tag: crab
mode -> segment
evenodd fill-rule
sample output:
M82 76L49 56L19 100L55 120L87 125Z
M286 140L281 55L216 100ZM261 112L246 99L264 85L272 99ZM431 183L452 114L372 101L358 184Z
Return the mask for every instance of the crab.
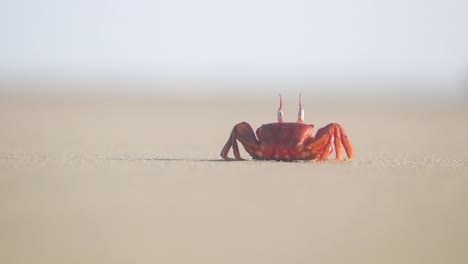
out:
M327 160L334 150L336 155L335 161L343 161L342 146L344 149L349 160L354 155L352 146L342 126L337 123L331 123L318 130L314 138L313 133L314 124L304 124L304 110L302 107L301 95L299 95L299 109L297 122L284 122L283 117L282 98L280 93L280 103L277 115L277 123L272 123L264 124L257 129L255 134L250 125L246 122L242 122L235 125L226 143L222 149L220 155L225 160L244 160L240 155L237 140L243 145L247 153L255 160L295 161L300 160L323 161ZM227 157L232 146L234 158Z

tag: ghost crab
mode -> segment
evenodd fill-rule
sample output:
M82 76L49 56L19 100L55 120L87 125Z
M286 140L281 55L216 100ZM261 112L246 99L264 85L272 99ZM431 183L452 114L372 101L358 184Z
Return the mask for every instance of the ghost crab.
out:
M336 123L331 123L324 127L319 129L314 137L312 133L315 125L309 124L304 124L304 111L302 107L301 94L299 97L299 109L297 122L283 122L282 98L280 93L280 104L277 115L278 122L274 123L264 124L254 132L251 126L247 122L242 122L234 126L228 140L222 149L220 155L225 160L243 160L240 155L237 140L241 143L250 156L255 160L270 160L283 161L306 160L325 161L335 149L336 156L335 161L343 161L342 145L349 159L353 158L353 149L349 140L342 126ZM234 158L227 157L231 147L233 148Z

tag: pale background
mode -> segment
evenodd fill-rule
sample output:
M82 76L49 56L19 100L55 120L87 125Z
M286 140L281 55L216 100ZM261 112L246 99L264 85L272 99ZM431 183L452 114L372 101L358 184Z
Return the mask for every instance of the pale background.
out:
M0 9L0 78L18 81L45 79L54 81L61 80L100 80L120 82L160 84L176 83L181 91L213 91L206 86L213 84L223 91L250 92L252 83L267 85L282 82L283 87L295 84L306 85L300 89L312 93L329 91L336 92L366 92L390 94L394 91L414 91L427 94L458 96L468 84L468 34L466 29L468 2L456 0L438 1L409 1L397 0L389 1L345 0L323 1L268 1L264 0L244 1L185 0L169 1L85 1L24 0L20 1L1 1ZM167 92L176 88L167 85L133 86L122 90ZM68 91L78 88L63 86L58 89ZM335 88L322 88L324 82ZM114 91L119 89L106 87L105 91ZM243 84L225 87L234 82Z
M467 1L231 1L17 1L0 1L0 263L298 263L468 263L468 104L468 41ZM303 94L306 122L321 127L333 121L343 125L355 150L355 158L342 163L245 161L225 163L218 155L236 122L247 121L254 127L276 120L279 92L283 93L285 120L296 121L299 92Z

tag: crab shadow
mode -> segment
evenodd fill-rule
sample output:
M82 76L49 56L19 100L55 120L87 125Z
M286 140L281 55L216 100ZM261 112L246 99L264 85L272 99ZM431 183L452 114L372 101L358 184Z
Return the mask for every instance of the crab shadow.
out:
M217 162L221 162L226 161L222 159L204 158L176 158L154 157L104 157L100 159L102 160L121 161L134 161L165 162Z
M214 158L185 158L181 157L177 158L163 157L102 157L101 160L120 161L134 161L157 162L218 162L222 163L241 162L271 162L278 163L276 162L295 163L299 163L310 162L314 163L316 161L293 160L289 161L275 160L256 160L252 159L238 160L225 160L221 158L218 159Z

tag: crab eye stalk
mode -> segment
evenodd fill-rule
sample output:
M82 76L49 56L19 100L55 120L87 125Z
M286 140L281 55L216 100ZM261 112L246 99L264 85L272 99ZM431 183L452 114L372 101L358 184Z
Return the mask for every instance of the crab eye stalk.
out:
M282 103L282 99L281 94L279 94L280 100L280 105L278 109L277 116L277 118L278 122L282 123L283 122L283 118Z
M299 123L303 123L304 121L304 109L302 107L301 95L300 93L299 100L299 105L298 120L297 122Z

